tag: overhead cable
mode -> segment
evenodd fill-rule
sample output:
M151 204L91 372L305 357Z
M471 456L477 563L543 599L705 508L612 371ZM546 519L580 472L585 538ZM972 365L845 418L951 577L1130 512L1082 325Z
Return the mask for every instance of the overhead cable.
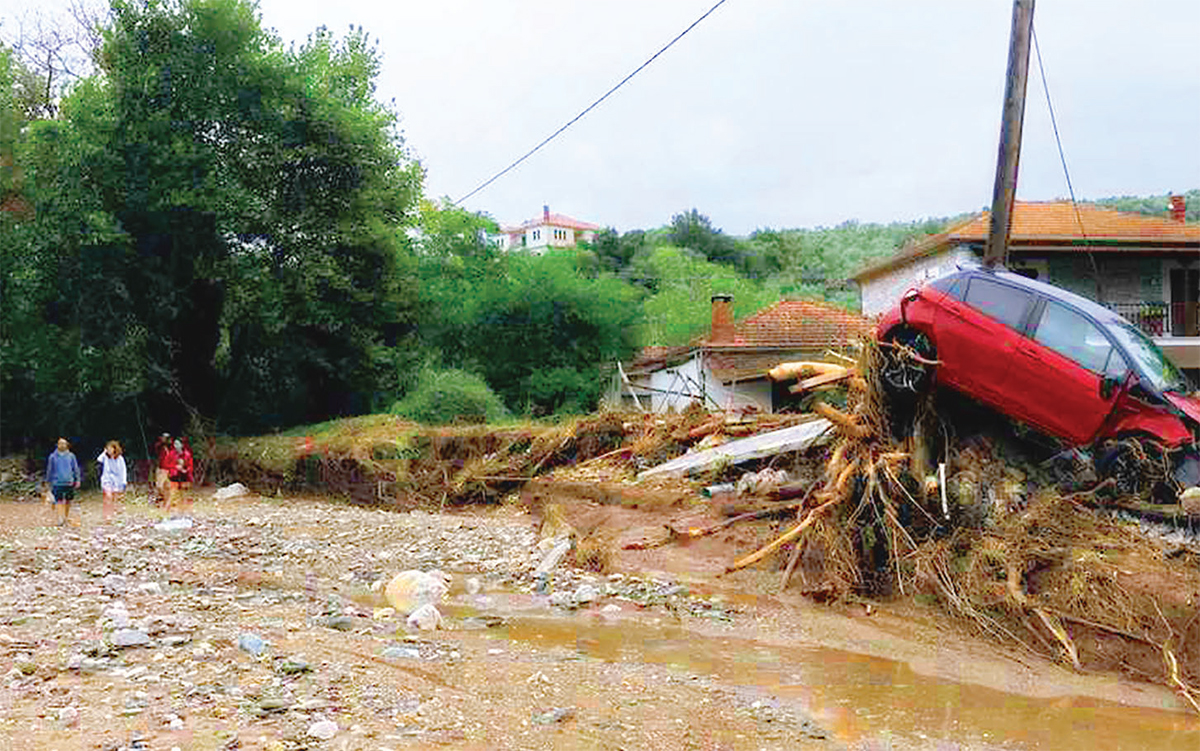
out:
M526 160L587 114L650 64L717 9L727 1L720 0L653 55L573 118L512 163L454 202L460 204L481 191Z

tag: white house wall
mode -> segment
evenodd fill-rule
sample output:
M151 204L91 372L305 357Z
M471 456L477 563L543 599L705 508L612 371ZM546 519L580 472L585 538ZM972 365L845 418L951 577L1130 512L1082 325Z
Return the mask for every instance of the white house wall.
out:
M699 402L707 409L731 410L751 406L768 413L772 407L770 383L763 380L749 381L730 386L723 385L703 363L702 356L698 355L676 366L662 369L645 376L637 378L635 387L644 406L657 413L671 411L682 412L694 401ZM649 387L649 393L642 391L639 387ZM620 401L619 395L614 395L614 401Z
M961 246L955 250L922 258L898 268L883 273L869 280L860 283L862 314L868 317L877 316L893 307L907 289L919 286L929 281L951 273L957 269L960 263L978 261L974 253L967 248Z

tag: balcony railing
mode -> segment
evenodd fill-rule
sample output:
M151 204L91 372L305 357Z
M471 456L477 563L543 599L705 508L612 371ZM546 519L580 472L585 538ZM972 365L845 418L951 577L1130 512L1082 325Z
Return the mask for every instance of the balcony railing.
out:
M1195 302L1185 303L1169 303L1161 301L1145 301L1130 303L1103 303L1106 307L1122 316L1138 327L1146 334L1152 337L1175 336L1200 336L1200 305Z

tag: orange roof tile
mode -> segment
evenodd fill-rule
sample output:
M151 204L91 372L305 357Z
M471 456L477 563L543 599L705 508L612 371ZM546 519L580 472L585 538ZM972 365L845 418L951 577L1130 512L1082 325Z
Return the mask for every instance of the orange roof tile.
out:
M751 316L735 326L736 340L732 345L710 345L714 346L757 347L842 348L860 336L869 334L873 324L867 319L833 305L812 301L782 300Z
M873 326L870 320L833 305L812 301L781 300L745 319L735 326L735 341L717 344L701 339L690 345L667 347L652 346L644 348L626 368L627 372L651 372L689 357L698 349L708 350L713 373L723 381L765 376L766 371L791 357L817 357L826 349L842 350L862 336L869 336Z
M1070 201L1032 202L1016 201L1013 208L1009 247L1066 244L1061 250L1098 250L1100 246L1108 250L1127 250L1142 247L1156 248L1175 247L1200 250L1200 224L1180 222L1169 218L1124 212L1088 204L1074 204ZM932 235L888 258L859 271L851 279L862 280L906 264L910 260L939 253L960 244L985 242L990 228L990 212L984 211L936 235Z
M601 229L600 225L589 223L569 216L556 213L550 213L548 218L542 214L515 227L506 225L501 227L501 232L510 233L522 232L527 229L540 226L549 226L572 229L580 231L595 231Z

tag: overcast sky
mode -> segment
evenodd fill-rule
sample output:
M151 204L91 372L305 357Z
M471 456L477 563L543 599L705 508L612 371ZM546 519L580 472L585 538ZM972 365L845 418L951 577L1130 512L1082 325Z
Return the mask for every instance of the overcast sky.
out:
M624 231L663 225L677 212L695 207L728 232L742 235L759 228L826 227L851 219L882 222L953 214L985 208L991 201L1012 10L1012 0L729 0L604 103L524 163L463 205L513 224L540 213L542 207ZM350 24L361 25L377 40L384 59L377 94L396 103L407 145L427 169L426 194L459 199L565 123L709 9L717 0L260 0L263 22L287 41L301 41L319 24L341 34ZM1034 20L1072 181L1078 198L1164 193L1200 187L1200 0L1040 0ZM1068 195L1035 57L1031 66L1018 197L1035 201Z

